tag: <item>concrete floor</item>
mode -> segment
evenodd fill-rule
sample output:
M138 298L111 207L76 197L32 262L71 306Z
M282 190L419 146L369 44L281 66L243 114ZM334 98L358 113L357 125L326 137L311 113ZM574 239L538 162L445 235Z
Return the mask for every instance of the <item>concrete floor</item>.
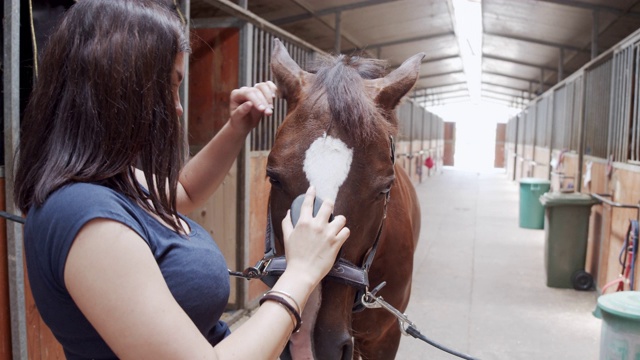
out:
M523 229L518 227L519 184L508 179L504 172L483 173L469 172L446 168L443 173L429 177L416 186L422 207L422 233L415 257L414 279L412 298L406 313L424 335L439 343L481 359L564 359L589 360L598 358L601 321L593 316L597 295L595 291L581 292L570 289L547 288L544 266L544 230ZM403 337L397 359L454 359L456 358L412 337Z

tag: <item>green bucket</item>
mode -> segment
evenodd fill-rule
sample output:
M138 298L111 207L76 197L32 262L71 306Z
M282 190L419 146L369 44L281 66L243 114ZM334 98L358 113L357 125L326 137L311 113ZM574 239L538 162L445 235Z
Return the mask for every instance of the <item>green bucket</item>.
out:
M597 303L603 320L601 333L600 350L600 360L640 360L640 291L624 291L603 295L599 297Z
M520 186L519 226L523 228L536 229L543 229L544 225L544 209L539 200L540 196L549 191L551 182L545 179L531 178L523 178L519 180Z

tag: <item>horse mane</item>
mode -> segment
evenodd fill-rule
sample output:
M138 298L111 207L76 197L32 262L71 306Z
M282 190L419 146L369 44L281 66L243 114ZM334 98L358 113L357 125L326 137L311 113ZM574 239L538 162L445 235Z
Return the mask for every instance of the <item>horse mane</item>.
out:
M373 139L377 135L383 134L387 136L395 134L396 129L392 122L386 120L381 114L382 109L378 108L374 100L368 96L365 87L364 79L374 79L384 77L387 73L387 61L356 56L338 55L340 56L319 56L310 66L308 71L316 74L315 79L311 86L310 94L317 95L316 102L324 94L326 97L331 115L331 123L336 122L357 143L363 143Z

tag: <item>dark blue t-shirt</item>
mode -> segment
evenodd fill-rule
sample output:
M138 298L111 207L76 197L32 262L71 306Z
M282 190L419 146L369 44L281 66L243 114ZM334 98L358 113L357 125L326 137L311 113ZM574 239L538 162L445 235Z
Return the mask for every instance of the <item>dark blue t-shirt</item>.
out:
M28 213L24 230L25 251L29 281L36 305L44 321L62 345L68 359L112 359L117 358L75 304L67 290L64 280L65 263L72 243L80 229L89 221L99 218L110 219L126 225L138 234L148 245L155 258L173 296L211 344L215 345L230 333L227 325L219 320L227 304L230 288L226 262L219 249L206 230L188 218L182 218L190 225L191 232L188 237L182 236L162 224L129 198L109 188L94 184L76 183L65 186L51 194L41 207L32 207Z

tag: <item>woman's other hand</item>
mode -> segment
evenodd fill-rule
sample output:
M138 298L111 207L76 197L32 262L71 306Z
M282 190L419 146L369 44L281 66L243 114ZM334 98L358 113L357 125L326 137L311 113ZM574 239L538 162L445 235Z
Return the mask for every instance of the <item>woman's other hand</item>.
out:
M310 187L307 192L300 211L300 216L295 228L292 223L290 212L288 212L282 223L285 249L286 249L287 269L299 274L306 274L308 280L316 284L330 271L336 259L337 253L350 234L350 230L345 226L346 218L341 215L335 216L334 220L329 223L329 218L333 211L333 203L324 201L316 216L312 214L315 195L315 189Z
M252 87L242 87L231 92L230 101L230 125L235 129L247 133L257 125L264 114L268 116L273 114L273 102L276 96L277 88L273 82L269 81L256 84Z

